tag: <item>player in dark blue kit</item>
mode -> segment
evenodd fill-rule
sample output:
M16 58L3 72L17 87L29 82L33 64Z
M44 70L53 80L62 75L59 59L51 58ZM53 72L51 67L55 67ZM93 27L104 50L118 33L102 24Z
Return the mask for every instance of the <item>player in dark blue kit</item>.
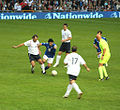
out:
M99 40L98 42L97 38L95 38L93 44L93 45L97 50L97 58L100 58L101 52L101 50L99 46ZM102 35L102 31L99 31L96 33ZM104 37L101 38L104 39L106 41L108 40Z
M48 42L49 43L40 43L39 46L45 46L46 48L45 54L44 54L43 58L43 62L44 64L47 60L48 65L45 67L45 70L49 69L51 66L53 62L55 54L57 48L56 43L55 45L53 39L49 39Z

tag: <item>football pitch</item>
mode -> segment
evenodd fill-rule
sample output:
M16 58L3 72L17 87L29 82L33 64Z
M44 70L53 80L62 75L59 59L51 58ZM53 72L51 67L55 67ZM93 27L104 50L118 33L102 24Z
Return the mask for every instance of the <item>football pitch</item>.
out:
M0 21L0 110L120 110L120 59L120 19L82 19L80 20L6 20ZM62 56L59 66L55 68L52 67L48 70L46 75L42 75L40 65L36 62L35 73L31 75L30 69L30 65L27 52L27 47L22 47L15 49L12 48L13 45L17 45L31 39L34 34L38 34L40 42L47 42L49 38L53 38L59 49L61 42L61 31L64 23L68 23L69 27L67 27L71 30L73 38L71 41L71 45L76 45L78 48L78 53L83 57L91 71L87 72L83 66L81 72L76 82L79 86L83 92L82 98L77 100L77 92L73 89L70 94L69 98L65 99L62 97L66 90L69 80L64 67L63 61L65 57L65 52ZM112 56L109 61L107 69L110 79L102 81L103 82L98 81L99 76L98 73L98 60L96 56L96 51L93 47L93 41L98 30L103 30L103 36L107 38L111 51ZM51 71L54 69L58 72L58 75L54 77L51 75ZM45 47L40 47L42 53L41 57L44 55Z

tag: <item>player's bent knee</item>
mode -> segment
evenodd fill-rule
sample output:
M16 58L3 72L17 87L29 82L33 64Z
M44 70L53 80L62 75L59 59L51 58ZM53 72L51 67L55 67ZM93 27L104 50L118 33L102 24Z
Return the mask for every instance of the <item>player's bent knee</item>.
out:
M43 61L40 59L37 61L41 64L43 64Z
M35 62L33 61L31 61L32 68L33 67L35 66Z
M59 50L58 55L61 55L62 53L62 51L60 51Z
M75 83L75 80L71 80L70 83L71 84Z
M52 64L48 64L48 67L51 67Z
M47 60L43 59L43 63L47 62L45 61Z
M99 63L99 67L102 66L104 65L101 63Z

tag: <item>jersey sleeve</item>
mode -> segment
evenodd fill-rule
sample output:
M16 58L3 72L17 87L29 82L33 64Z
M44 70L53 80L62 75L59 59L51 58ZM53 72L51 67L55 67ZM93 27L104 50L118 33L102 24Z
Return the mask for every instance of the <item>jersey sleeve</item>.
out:
M106 37L105 40L106 41L107 41Z
M30 46L30 40L25 42L24 43L25 46Z
M57 48L57 46L58 45L54 44L54 47Z
M95 38L93 44L96 44L97 43L96 40Z
M82 57L80 55L79 59L80 57L80 63L81 65L86 64L86 63Z
M47 43L42 43L41 42L42 46L47 46Z

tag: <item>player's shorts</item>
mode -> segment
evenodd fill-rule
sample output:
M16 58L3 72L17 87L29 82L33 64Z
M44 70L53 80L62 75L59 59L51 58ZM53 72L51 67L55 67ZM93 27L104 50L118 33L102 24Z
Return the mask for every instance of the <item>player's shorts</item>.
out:
M59 51L66 52L66 53L70 53L70 42L68 42L64 43L66 42L62 43L59 49Z
M47 64L48 63L52 64L54 59L55 58L49 58L45 55L44 54L43 59L47 60Z
M33 61L39 61L37 60L41 59L40 55L35 55L28 53L29 58L30 62Z
M98 56L97 54L97 58L101 58L100 57L102 53L101 52ZM99 52L98 51L98 53L99 53Z
M76 80L77 78L77 76L72 75L68 74L69 76L69 80L71 81L72 80Z
M105 55L103 58L103 60L101 60L102 54L99 61L99 63L105 64L109 61L110 57L110 55Z

